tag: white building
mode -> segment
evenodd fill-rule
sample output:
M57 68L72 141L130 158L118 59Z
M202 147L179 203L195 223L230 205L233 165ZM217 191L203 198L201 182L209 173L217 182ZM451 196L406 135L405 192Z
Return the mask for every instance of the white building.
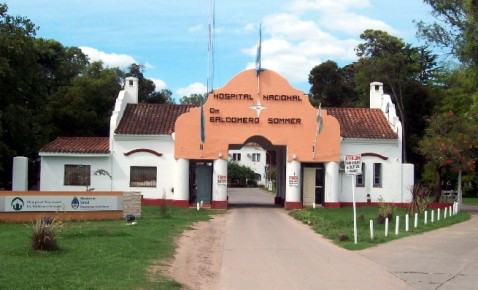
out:
M124 90L119 93L111 119L109 137L70 137L58 138L41 149L41 170L40 191L77 191L92 190L141 191L144 204L158 204L165 200L177 206L186 206L200 199L216 208L227 208L227 161L240 158L242 164L252 168L260 177L259 183L264 184L267 179L265 167L272 162L276 167L277 203L284 204L285 208L298 208L316 203L332 207L346 205L352 201L352 187L354 186L357 202L367 202L367 194L374 203L381 197L390 202L403 203L410 199L410 188L413 184L413 165L402 163L402 134L401 125L390 97L384 93L382 83L372 83L370 93L371 108L323 108L320 113L324 129L319 133L317 129L318 110L310 105L306 95L290 86L280 75L266 69L258 80L255 70L246 70L233 78L226 86L211 93L203 107L165 104L138 104L138 86L136 78L127 78ZM344 155L361 154L363 174L356 177L346 176L343 167ZM200 141L200 131L205 131L206 141ZM273 161L272 155L267 152L275 152Z

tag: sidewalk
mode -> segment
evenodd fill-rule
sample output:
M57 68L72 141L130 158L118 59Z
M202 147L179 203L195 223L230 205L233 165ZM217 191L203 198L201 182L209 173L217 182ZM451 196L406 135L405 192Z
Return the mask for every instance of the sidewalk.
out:
M393 241L386 244L360 251L363 256L383 266L391 272L418 289L478 289L478 206L470 206L464 205L463 210L472 212L472 217L469 221L423 234Z

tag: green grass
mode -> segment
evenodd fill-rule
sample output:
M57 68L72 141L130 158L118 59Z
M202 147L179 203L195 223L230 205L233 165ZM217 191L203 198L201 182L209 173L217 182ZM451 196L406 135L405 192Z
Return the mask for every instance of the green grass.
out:
M173 256L175 247L174 239L193 222L201 220L207 220L216 211L210 211L172 208L170 217L162 217L158 207L142 207L142 216L135 225L127 225L124 220L102 221L65 222L59 233L59 251L43 252L31 250L29 238L32 232L32 224L18 224L0 223L0 289L181 289L181 284L156 274L152 277L148 276L148 267L153 264L157 264L158 260L165 260Z
M463 202L464 204L473 205L478 205L478 198L476 197L463 197Z
M385 243L395 239L401 238L444 227L470 219L469 213L464 212L460 212L456 215L443 219L443 209L441 212L441 220L437 221L437 213L435 209L435 222L431 224L431 213L428 213L428 222L426 226L424 223L424 218L423 214L419 216L418 228L414 228L413 216L410 216L409 223L409 231L405 232L405 209L395 209L394 217L389 224L389 228L388 237L385 237L385 224L379 225L376 221L377 219L378 207L363 207L357 208L357 231L358 243L354 244L353 215L353 208L345 208L331 209L327 208L295 210L290 212L290 215L303 222L310 225L316 232L331 240L336 244L346 249L353 250L359 250ZM395 216L400 215L399 230L399 234L395 236ZM370 239L370 220L374 220L374 240ZM348 237L348 241L340 241L338 237L339 233Z

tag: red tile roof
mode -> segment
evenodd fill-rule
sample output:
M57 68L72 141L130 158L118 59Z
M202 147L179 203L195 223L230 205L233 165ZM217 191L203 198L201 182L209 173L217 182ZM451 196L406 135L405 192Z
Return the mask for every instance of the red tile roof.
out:
M191 108L196 106L190 105L158 104L128 104L121 120L115 132L116 134L135 135L165 135L173 133L176 120L181 114L188 112Z
M328 114L334 116L338 121L341 127L340 131L341 131L340 135L345 138L354 138L377 139L398 139L398 135L393 131L383 112L379 109L359 108L325 108Z
M59 137L45 146L39 151L42 153L67 153L98 154L105 154L109 153L109 137Z

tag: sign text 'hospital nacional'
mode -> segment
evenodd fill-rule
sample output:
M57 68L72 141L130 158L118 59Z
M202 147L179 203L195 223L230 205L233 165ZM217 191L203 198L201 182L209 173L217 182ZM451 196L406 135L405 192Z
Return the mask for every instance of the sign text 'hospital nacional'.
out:
M210 123L215 123L219 124L223 123L242 124L258 124L261 122L259 116L261 110L267 109L267 106L262 106L259 100L257 100L256 104L248 108L256 110L257 114L257 117L229 116L221 116L220 108L211 107L209 110L210 115L209 120ZM215 100L224 101L234 101L241 100L254 101L254 100L251 94L243 93L216 93L212 96ZM301 102L302 100L301 96L297 95L279 94L266 94L261 96L263 101L284 101ZM302 118L293 118L269 117L267 120L267 124L274 125L302 125Z

